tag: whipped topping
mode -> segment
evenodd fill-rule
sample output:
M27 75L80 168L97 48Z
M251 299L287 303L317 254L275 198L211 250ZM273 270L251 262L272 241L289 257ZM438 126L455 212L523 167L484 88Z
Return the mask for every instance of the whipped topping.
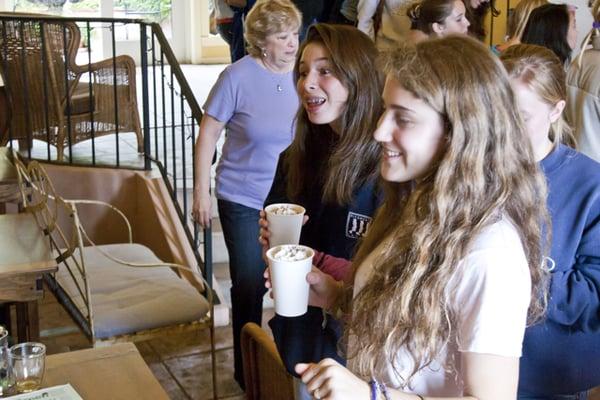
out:
M289 204L282 204L280 205L269 208L268 212L275 215L294 215L299 214L298 208L293 205Z
M311 254L309 250L301 246L291 245L286 245L278 247L275 251L272 252L271 257L276 260L281 261L299 261L308 258Z

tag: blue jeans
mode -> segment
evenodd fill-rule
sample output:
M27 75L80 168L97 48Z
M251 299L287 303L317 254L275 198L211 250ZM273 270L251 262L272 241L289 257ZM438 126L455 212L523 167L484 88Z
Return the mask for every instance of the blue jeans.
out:
M233 41L232 34L232 27L233 23L232 22L228 22L226 23L218 23L217 26L217 30L222 39L230 46L232 45L232 39Z
M567 395L549 395L545 396L535 395L530 395L519 393L518 396L518 400L587 400L587 392L580 392L575 394Z
M263 274L266 266L262 258L262 250L258 241L259 231L258 221L259 217L259 210L247 207L240 204L218 199L219 216L229 257L229 265L232 284L231 292L232 312L232 321L234 344L234 377L243 388L243 372L240 340L241 330L244 324L251 322L261 325L262 315L262 300L266 291Z

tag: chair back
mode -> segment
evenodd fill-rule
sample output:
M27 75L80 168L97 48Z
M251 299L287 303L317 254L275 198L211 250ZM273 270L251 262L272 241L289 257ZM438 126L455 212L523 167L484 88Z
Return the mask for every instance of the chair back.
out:
M288 400L294 398L293 382L293 378L286 370L277 350L274 342L262 328L256 324L252 323L247 323L242 330L241 337L242 357L243 355L244 376L247 400Z
M16 163L24 210L34 215L38 225L49 239L57 262L61 268L66 268L72 280L74 291L70 296L69 304L63 304L88 338L94 341L94 326L90 287L87 278L86 266L83 257L83 241L79 229L80 223L75 205L57 195L50 179L43 167L36 161L30 161L26 167L17 157ZM46 276L45 280L53 292L62 290L52 277Z
M14 139L30 139L35 138L56 144L56 128L62 124L66 100L73 90L78 77L71 71L69 65L74 65L76 53L80 40L80 31L74 22L58 22L27 20L16 20L5 20L0 28L0 73L4 82L11 115L10 128L10 136Z

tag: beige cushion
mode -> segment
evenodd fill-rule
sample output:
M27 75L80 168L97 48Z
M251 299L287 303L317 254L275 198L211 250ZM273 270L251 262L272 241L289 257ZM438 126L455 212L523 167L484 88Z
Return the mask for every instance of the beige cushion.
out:
M207 314L209 309L208 302L189 282L178 277L170 267L152 268L140 268L128 267L114 262L92 247L85 247L84 256L88 280L90 285L95 336L98 340L124 334L129 334L149 329L175 325L199 320ZM136 263L161 263L150 249L140 244L115 244L99 246L115 258ZM70 295L76 304L81 304L82 300L66 268L61 265L57 274L57 281Z

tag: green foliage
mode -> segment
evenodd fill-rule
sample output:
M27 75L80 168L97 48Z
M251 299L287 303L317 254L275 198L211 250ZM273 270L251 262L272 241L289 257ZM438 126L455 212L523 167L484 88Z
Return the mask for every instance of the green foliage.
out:
M100 7L100 0L82 0L76 3L71 2L71 9L76 10L90 10L97 11Z
M117 8L122 8L132 12L138 12L148 14L154 14L163 17L170 13L172 0L114 0L114 6ZM40 9L46 7L62 7L68 0L17 0L15 9ZM76 10L97 10L99 7L100 0L70 0L72 8Z
M123 7L133 11L150 12L154 12L162 14L165 14L169 12L171 8L171 0L115 0L114 4L116 8L117 7Z

